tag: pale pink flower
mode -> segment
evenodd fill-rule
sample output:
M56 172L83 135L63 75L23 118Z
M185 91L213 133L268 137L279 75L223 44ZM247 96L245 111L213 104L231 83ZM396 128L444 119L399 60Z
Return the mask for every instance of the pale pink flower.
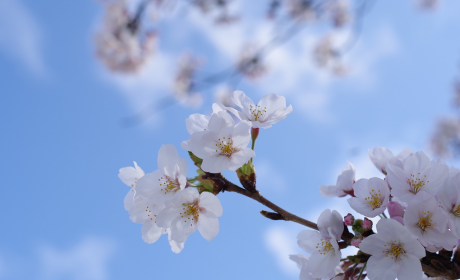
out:
M390 192L388 185L384 180L377 178L372 178L368 179L360 179L353 185L353 189L355 197L349 198L348 201L349 205L356 211L361 214L372 218L384 212L387 206L389 200Z
M369 279L389 280L393 280L397 277L400 280L412 280L421 279L422 275L422 271L421 264L419 259L425 257L425 250L420 244L401 224L394 220L390 219L381 219L377 224L377 234L370 235L361 242L359 246L360 250L367 254L371 255L367 263L366 269Z
M124 199L124 206L125 210L129 211L133 205L134 197L134 196L136 192L137 180L144 176L145 172L138 166L136 162L134 162L134 167L125 167L120 169L119 172L118 176L122 182L126 184L127 186L131 187L130 191L127 194Z
M403 220L405 211L405 207L400 204L399 202L395 201L390 201L388 204L387 208L391 219L393 219L399 222L403 225L404 225L404 221Z
M371 153L371 149L368 150L369 156L374 165L379 169L382 173L387 174L386 167L387 163L395 157L392 152L388 149L384 147L375 147ZM412 149L406 148L405 147L396 157L396 159L402 161L410 155L415 153Z
M187 181L186 175L188 169L186 160L179 157L177 150L173 145L169 144L161 147L158 154L158 170L147 174L138 181L137 193L147 198L152 204L164 204L164 202L172 198L176 192L185 188Z
M312 277L311 273L307 270L307 264L309 260L309 258L302 254L297 254L299 255L289 255L289 258L296 263L298 268L301 270L299 278L299 280L320 280L325 279L323 280L328 280L335 276L336 274L341 272L340 268L337 267L323 278L320 278Z
M340 175L338 176L336 185L323 186L319 186L320 194L324 197L342 197L348 194L354 197L353 190L353 185L355 182L355 169L353 165L348 161L349 166L343 169Z
M328 276L340 262L341 254L337 241L340 240L344 227L343 221L341 216L337 211L333 211L326 209L320 216L317 223L319 231L307 230L302 231L297 235L299 247L311 255L307 267L308 272L310 272L312 277L320 278Z
M432 161L422 152L418 152L409 156L404 160L402 168L399 166L389 163L387 164L388 180L391 188L391 194L403 201L408 202L421 190L434 194L437 192L447 178L449 170L447 165L441 161Z
M450 251L456 246L458 239L454 237L453 233L447 229L448 219L447 215L443 209L439 207L439 203L435 196L424 191L419 191L409 203L405 212L404 219L404 225L412 234L416 236L422 245L428 248L428 246L442 247Z
M221 216L223 211L220 202L216 196L208 192L204 192L200 194L196 188L190 187L179 192L170 200L166 202L166 207L158 214L157 221L158 225L165 228L170 228L171 232L171 239L179 243L185 242L189 235L197 229L206 240L210 241L218 234L219 228L219 223L217 218Z
M446 212L448 216L449 220L449 227L456 236L458 238L460 238L460 173L445 181L442 188L438 191L437 196L443 208Z
M253 128L270 128L274 124L282 120L292 112L292 106L290 105L286 108L286 101L285 97L274 94L267 94L261 99L257 105L241 91L234 91L232 98L233 101L242 111L230 110L234 114L241 120L249 121Z

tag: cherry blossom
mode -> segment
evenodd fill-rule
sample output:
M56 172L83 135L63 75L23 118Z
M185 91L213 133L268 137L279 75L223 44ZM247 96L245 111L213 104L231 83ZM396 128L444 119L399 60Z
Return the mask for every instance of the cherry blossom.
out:
M124 206L125 210L129 211L133 205L134 195L136 192L137 180L144 176L145 172L139 167L135 161L134 162L134 167L125 167L120 169L119 172L118 176L122 182L126 184L127 186L131 187L131 189L127 194L125 197L124 202Z
M320 216L317 223L319 231L307 230L302 231L297 235L299 247L311 254L310 259L307 265L307 269L311 274L311 276L316 278L327 277L334 268L340 263L341 255L337 241L340 240L344 227L342 217L337 211L333 211L326 209Z
M404 216L404 225L412 234L416 236L422 245L428 248L429 244L438 248L442 247L448 250L452 250L457 243L457 240L452 233L447 229L448 217L444 210L440 206L435 196L424 191L419 191L409 203Z
M387 184L384 180L377 178L372 178L368 179L361 179L356 182L353 186L354 194L356 196L348 199L349 204L353 209L359 213L372 218L384 212L387 206L389 199L390 191Z
M399 202L395 201L390 201L388 204L387 208L391 219L393 219L399 222L403 225L404 225L403 219L406 207L402 206Z
M353 185L355 182L355 169L353 165L348 161L349 166L343 169L341 173L338 177L336 185L323 186L319 186L321 196L326 197L326 198L331 197L342 197L348 194L353 195Z
M177 193L171 200L166 202L166 207L159 213L156 221L159 226L166 228L170 228L171 232L171 239L179 243L185 242L188 236L197 229L206 240L210 241L218 234L219 228L219 223L217 217L221 216L223 211L220 202L216 196L208 192L204 192L200 194L196 188L187 188Z
M285 97L274 94L269 94L264 96L256 106L252 100L241 91L234 91L232 98L233 101L242 111L235 111L230 108L228 109L240 119L250 121L253 128L270 128L273 124L282 120L292 112L292 106L286 107L286 101Z
M394 158L398 160L402 161L410 155L415 153L412 149L406 148L404 149L395 157L392 152L388 149L384 147L375 147L372 152L371 152L370 148L368 151L369 155L369 157L373 163L382 173L387 174L386 167L387 163Z
M456 236L458 238L460 238L460 174L457 174L450 179L446 181L441 189L437 194L443 208L447 212L449 219L449 226L452 231Z
M325 279L323 280L328 280L335 276L336 274L341 272L340 268L337 267L323 278L320 278L312 277L310 272L307 269L307 264L309 260L309 258L302 254L297 254L299 255L289 255L289 258L296 263L298 267L301 271L300 273L299 280L320 280Z
M209 121L209 129L205 131L199 131L192 134L189 141L186 146L191 152L203 160L201 167L203 171L214 173L219 173L228 169L234 171L255 156L254 151L247 147L251 139L250 128L250 123L246 121L242 121L235 125L233 120L226 112L220 112L212 115Z
M394 164L388 163L387 167L388 175L387 174L388 181L391 187L391 194L403 201L407 202L411 200L413 196L422 190L435 194L439 189L447 178L449 170L447 165L441 161L430 161L428 157L422 152L418 152L407 157L404 161L403 168Z
M187 160L180 158L176 149L173 145L169 144L170 145L162 145L159 151L157 163L159 169L142 177L138 182L137 192L148 199L155 204L162 204L167 200L172 198L176 192L185 188L187 181L186 176L188 168L187 167Z
M419 259L425 257L425 250L417 240L408 232L406 228L396 221L391 219L381 219L377 224L377 233L369 236L361 242L359 246L360 250L367 254L371 255L367 263L367 271L369 279L376 280L393 280L397 277L400 280L412 280L421 279L422 275L422 268Z

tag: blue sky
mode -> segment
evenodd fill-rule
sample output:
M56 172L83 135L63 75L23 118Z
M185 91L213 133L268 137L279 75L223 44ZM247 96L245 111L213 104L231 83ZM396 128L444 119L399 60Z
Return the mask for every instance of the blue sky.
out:
M174 144L185 159L187 153L180 149L180 142L188 138L184 120L192 113L210 113L213 90L204 92L204 105L197 109L177 104L158 113L142 125L130 128L121 127L120 120L138 111L143 105L167 95L179 50L190 50L200 55L210 54L207 60L210 69L223 69L230 63L248 38L267 38L269 27L261 23L260 13L232 27L209 27L210 20L193 11L179 22L174 16L163 18L157 53L143 73L133 78L108 73L95 58L92 39L101 15L101 5L95 1L47 1L3 0L0 4L0 33L1 131L0 168L4 184L0 205L3 229L0 244L0 279L178 279L186 276L192 279L297 279L298 271L287 255L303 252L296 245L296 234L304 228L298 225L264 219L259 213L264 207L237 194L227 193L219 195L224 209L218 236L209 243L196 232L187 240L184 251L177 255L171 252L165 237L150 246L141 240L140 225L131 223L123 207L123 199L128 189L117 177L119 168L132 165L134 159L147 173L155 170L158 150L162 144ZM344 216L349 209L344 199L324 199L319 196L318 185L334 184L337 176L348 160L357 166L357 178L380 176L367 157L367 149L385 145L395 152L404 147L428 151L428 139L438 118L454 114L451 104L453 79L458 75L460 47L458 8L460 3L444 0L436 11L420 12L412 2L379 1L366 18L363 32L357 45L346 57L351 73L342 79L334 77L313 66L309 51L322 33L321 28L307 28L284 47L276 50L268 58L269 73L257 81L243 80L238 87L256 102L266 93L284 94L294 110L285 120L261 132L257 142L255 163L258 174L258 187L262 194L287 210L314 221L325 208L337 209ZM248 7L246 14L257 13L257 7ZM227 171L226 176L236 181L235 176Z

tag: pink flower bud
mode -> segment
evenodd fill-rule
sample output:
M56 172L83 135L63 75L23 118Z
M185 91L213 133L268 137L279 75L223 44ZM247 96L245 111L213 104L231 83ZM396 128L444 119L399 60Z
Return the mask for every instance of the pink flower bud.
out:
M362 223L362 226L365 231L371 230L373 225L373 222L370 220L366 218L365 217Z
M345 225L349 226L353 224L355 220L354 216L351 214L349 214L344 217L344 221Z
M360 244L362 240L358 238L356 238L351 241L351 245L356 247L359 248L359 244Z
M388 204L387 208L391 218L396 217L403 217L405 212L405 209L402 205L395 201L390 201Z

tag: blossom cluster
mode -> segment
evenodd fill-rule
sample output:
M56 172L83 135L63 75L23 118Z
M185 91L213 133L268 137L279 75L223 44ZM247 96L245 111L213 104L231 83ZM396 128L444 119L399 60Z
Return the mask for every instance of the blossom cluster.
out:
M360 274L372 279L392 280L396 278L402 280L422 279L423 274L420 259L426 256L426 251L433 253L444 251L450 252L456 247L460 238L460 170L454 167L450 167L440 160L430 160L424 152L416 152L407 148L395 156L388 148L376 147L373 151L369 150L369 156L374 165L386 176L382 178L359 179L355 182L355 169L351 163L341 172L334 186L320 186L320 193L325 197L342 197L347 195L351 196L347 200L351 208L360 214L365 215L364 219L356 219L350 213L342 219L338 212L327 210L322 213L318 220L318 231L306 230L298 234L298 245L311 255L307 262L303 257L300 279L330 278L331 273L343 277L337 279L355 279L356 273L348 274L344 272L336 273L340 266L341 253L338 249L344 225L352 228L354 236L349 245L359 247L358 255L346 258L353 261L364 253L368 258L366 265L361 268ZM377 233L372 230L372 222L369 218L381 217L376 225ZM299 264L299 257L292 259ZM389 215L388 219L385 210Z
M265 95L257 105L241 91L234 91L232 98L233 104L242 111L217 103L213 105L213 113L209 116L198 114L191 115L186 121L186 127L191 139L182 142L181 147L188 151L194 161L199 167L197 177L187 179L188 168L186 159L180 158L175 147L171 144L161 146L158 155L158 169L151 173L146 174L134 161L134 167L125 167L120 169L119 178L131 188L125 198L125 208L129 213L132 222L142 224L142 237L145 242L152 243L158 240L162 234L167 234L172 250L178 254L183 248L185 242L190 234L198 230L204 238L210 241L219 233L219 222L217 218L221 216L223 211L220 201L214 193L214 188L201 175L208 173L218 173L228 170L235 171L245 165L251 163L255 153L253 149L259 128L269 128L273 124L283 119L292 112L292 106L286 107L286 98L273 94ZM248 146L252 138L253 144L251 150Z

